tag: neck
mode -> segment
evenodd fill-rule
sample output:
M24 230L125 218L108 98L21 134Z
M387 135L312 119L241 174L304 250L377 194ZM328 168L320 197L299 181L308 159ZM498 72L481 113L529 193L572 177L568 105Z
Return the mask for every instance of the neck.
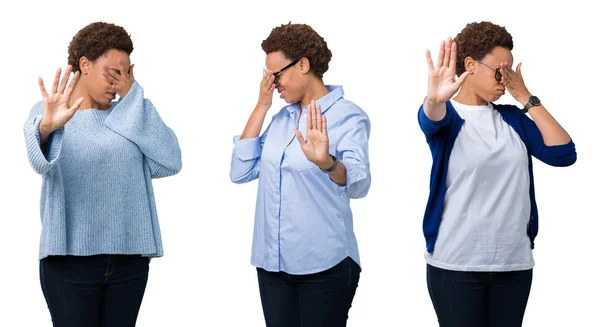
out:
M310 83L301 102L301 107L303 108L308 105L309 105L312 100L317 100L323 97L329 93L329 91L324 84L322 80L316 77L311 77L313 78Z
M85 110L93 108L102 109L108 109L106 108L101 108L99 104L95 102L86 90L84 80L83 82L81 77L77 82L70 99L69 106L71 106L80 98L84 99L80 106L78 110Z
M484 106L489 105L487 101L477 95L472 88L467 85L463 85L458 94L452 99L462 104L467 105L480 106Z

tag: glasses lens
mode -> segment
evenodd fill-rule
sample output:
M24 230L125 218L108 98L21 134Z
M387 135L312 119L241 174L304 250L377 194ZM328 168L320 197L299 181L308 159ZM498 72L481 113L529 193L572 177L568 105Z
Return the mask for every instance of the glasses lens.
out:
M502 78L502 75L499 69L496 69L495 75L495 79L499 82L501 82Z
M279 84L279 81L278 74L273 75L274 77L274 82L275 84Z

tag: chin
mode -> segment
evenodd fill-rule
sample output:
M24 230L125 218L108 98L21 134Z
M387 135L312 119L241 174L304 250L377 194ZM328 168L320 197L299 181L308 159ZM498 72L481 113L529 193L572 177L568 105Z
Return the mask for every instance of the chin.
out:
M502 97L500 96L494 95L496 96L493 96L488 99L485 99L489 102L491 102L495 103L497 101Z

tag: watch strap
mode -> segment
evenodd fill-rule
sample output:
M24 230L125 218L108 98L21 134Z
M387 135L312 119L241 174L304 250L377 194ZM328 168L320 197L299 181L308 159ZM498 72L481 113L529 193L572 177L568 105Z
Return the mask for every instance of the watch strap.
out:
M333 172L337 167L339 163L339 160L334 156L330 154L331 159L332 157L333 162L332 166L326 169L320 169L324 172L329 174Z

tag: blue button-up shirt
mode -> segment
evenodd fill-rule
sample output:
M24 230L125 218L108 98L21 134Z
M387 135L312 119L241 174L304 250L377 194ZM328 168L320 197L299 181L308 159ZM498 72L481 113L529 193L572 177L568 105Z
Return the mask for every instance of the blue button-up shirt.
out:
M357 242L353 230L353 219L349 202L350 198L361 198L367 194L371 183L368 153L368 142L370 131L370 121L365 112L355 104L343 98L342 86L327 86L330 93L316 101L327 118L330 153L336 156L346 167L347 181L346 186L340 186L333 181L313 163L307 160L293 131L295 127L306 136L306 110L302 110L299 103L288 105L275 115L264 133L259 137L240 140L239 136L235 137L230 172L231 180L236 183L244 183L259 178L257 196L251 264L269 271L282 271L292 274L309 274L327 270L349 256L360 265Z

